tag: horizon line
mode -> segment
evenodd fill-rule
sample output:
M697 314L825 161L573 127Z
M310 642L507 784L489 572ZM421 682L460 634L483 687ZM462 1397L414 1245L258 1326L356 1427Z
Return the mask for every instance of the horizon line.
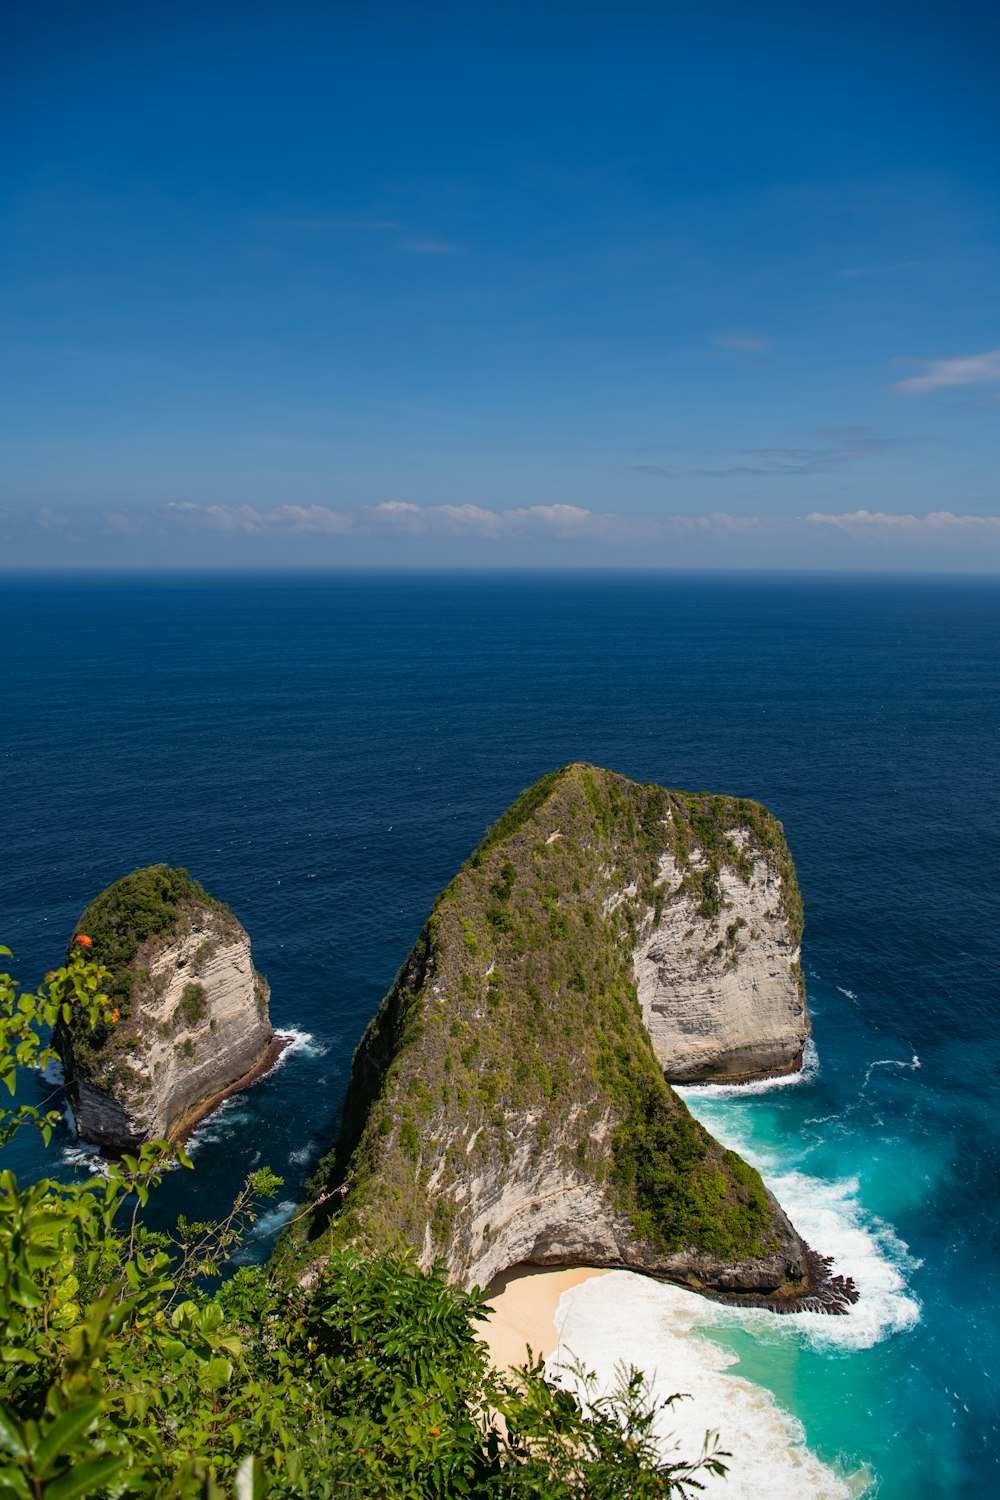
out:
M35 579L224 579L311 579L390 576L419 577L542 577L549 578L604 577L736 578L817 577L832 579L921 579L929 581L959 581L1000 582L1000 569L987 570L898 567L872 567L834 568L807 565L745 566L738 565L580 564L469 564L356 563L332 566L299 564L263 566L238 564L193 566L189 564L105 565L57 563L0 567L0 584Z

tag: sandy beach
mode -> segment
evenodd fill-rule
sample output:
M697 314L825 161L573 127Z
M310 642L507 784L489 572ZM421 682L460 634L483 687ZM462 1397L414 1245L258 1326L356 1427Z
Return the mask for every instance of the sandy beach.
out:
M629 1273L578 1267L551 1270L521 1265L496 1278L489 1289L493 1315L479 1332L499 1370L525 1362L528 1347L547 1360L550 1376L560 1361L578 1356L596 1373L601 1390L611 1390L621 1363L634 1363L645 1371L655 1400L682 1390L686 1398L656 1422L663 1455L697 1456L708 1431L718 1430L724 1447L733 1455L731 1472L725 1479L702 1476L706 1493L722 1500L757 1500L764 1493L776 1500L849 1500L867 1489L871 1476L862 1470L846 1479L825 1466L807 1446L801 1426L766 1390L730 1372L736 1356L698 1331L715 1323L716 1309L692 1292Z
M555 1320L562 1293L584 1282L608 1274L602 1270L584 1267L550 1269L520 1264L501 1274L489 1285L490 1302L494 1311L489 1321L481 1325L479 1336L488 1346L494 1367L500 1370L520 1365L527 1359L529 1346L535 1356L549 1357L558 1350L560 1334Z

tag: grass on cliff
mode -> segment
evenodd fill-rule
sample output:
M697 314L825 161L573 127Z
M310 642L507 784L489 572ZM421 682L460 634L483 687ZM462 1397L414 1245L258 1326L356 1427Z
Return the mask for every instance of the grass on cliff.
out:
M687 889L696 878L702 920L713 920L721 907L718 873L726 863L750 879L754 851L781 862L792 927L802 919L794 875L779 824L758 804L735 798L669 792L586 766L569 766L530 787L492 829L439 899L421 937L358 1049L337 1149L322 1165L310 1189L318 1194L343 1184L349 1189L335 1220L320 1209L311 1228L335 1244L354 1240L377 1251L405 1243L422 1245L428 1224L434 1248L475 1258L463 1207L462 1183L491 1162L507 1163L528 1139L534 1161L555 1151L567 1170L601 1181L634 1230L665 1252L692 1245L728 1260L761 1253L769 1239L771 1215L759 1175L711 1139L664 1080L640 1014L631 959L638 932L672 895L658 884L659 855L672 841ZM707 862L704 869L691 868L695 846ZM609 912L608 898L627 892Z

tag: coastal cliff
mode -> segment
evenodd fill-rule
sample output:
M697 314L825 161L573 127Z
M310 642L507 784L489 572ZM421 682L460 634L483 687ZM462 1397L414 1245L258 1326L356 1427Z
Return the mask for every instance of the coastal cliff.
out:
M759 805L745 800L672 794L671 842L658 859L654 916L637 931L633 959L638 996L653 1048L669 1082L740 1082L799 1070L810 1029L800 965L802 909L794 867L780 824Z
M249 936L229 909L209 896L185 870L159 865L133 872L104 891L84 912L76 928L91 939L90 954L112 971L108 994L114 1020L92 1032L82 1028L63 1028L56 1036L78 1135L111 1155L134 1151L147 1139L178 1139L231 1090L251 1081L268 1063L276 1045L268 1016L269 987L252 965Z
M626 1267L739 1300L787 1308L817 1294L826 1274L753 1169L707 1134L665 1080L663 1068L747 1073L752 1065L789 1066L809 1029L796 966L802 909L781 827L759 804L737 799L670 792L585 765L572 765L539 780L506 812L445 891L356 1053L338 1144L310 1184L316 1207L283 1248L301 1262L348 1242L373 1254L410 1244L425 1268L441 1258L452 1280L483 1285L516 1262ZM766 1027L758 1040L745 999L771 984ZM697 989L715 998L718 1026L700 1025L691 1051ZM678 974L679 1016L669 1016L670 964ZM763 939L768 957L755 963L753 945ZM788 1014L783 1031L769 1017Z

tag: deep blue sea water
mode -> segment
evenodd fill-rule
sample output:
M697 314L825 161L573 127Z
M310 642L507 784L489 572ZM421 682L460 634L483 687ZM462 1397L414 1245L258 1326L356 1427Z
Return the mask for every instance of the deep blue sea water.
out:
M162 1211L200 1217L222 1207L252 1164L268 1163L285 1176L288 1205L334 1133L353 1048L442 887L494 818L538 774L583 758L638 779L758 797L782 819L798 866L807 917L804 957L820 1067L799 1086L737 1097L706 1095L698 1110L825 1216L831 1249L876 1256L868 1333L827 1343L796 1331L716 1330L741 1357L738 1372L769 1387L804 1423L811 1447L848 1473L870 1464L883 1500L999 1494L1000 1338L1000 908L1000 585L994 582L769 577L399 576L4 580L0 585L1 940L15 951L11 970L29 985L58 960L83 906L114 878L154 860L184 865L244 921L271 989L274 1023L304 1034L274 1075L235 1100L198 1133L195 1172L169 1176ZM28 1142L11 1153L22 1175L43 1171L40 1149ZM60 1170L71 1171L67 1137L54 1147Z

